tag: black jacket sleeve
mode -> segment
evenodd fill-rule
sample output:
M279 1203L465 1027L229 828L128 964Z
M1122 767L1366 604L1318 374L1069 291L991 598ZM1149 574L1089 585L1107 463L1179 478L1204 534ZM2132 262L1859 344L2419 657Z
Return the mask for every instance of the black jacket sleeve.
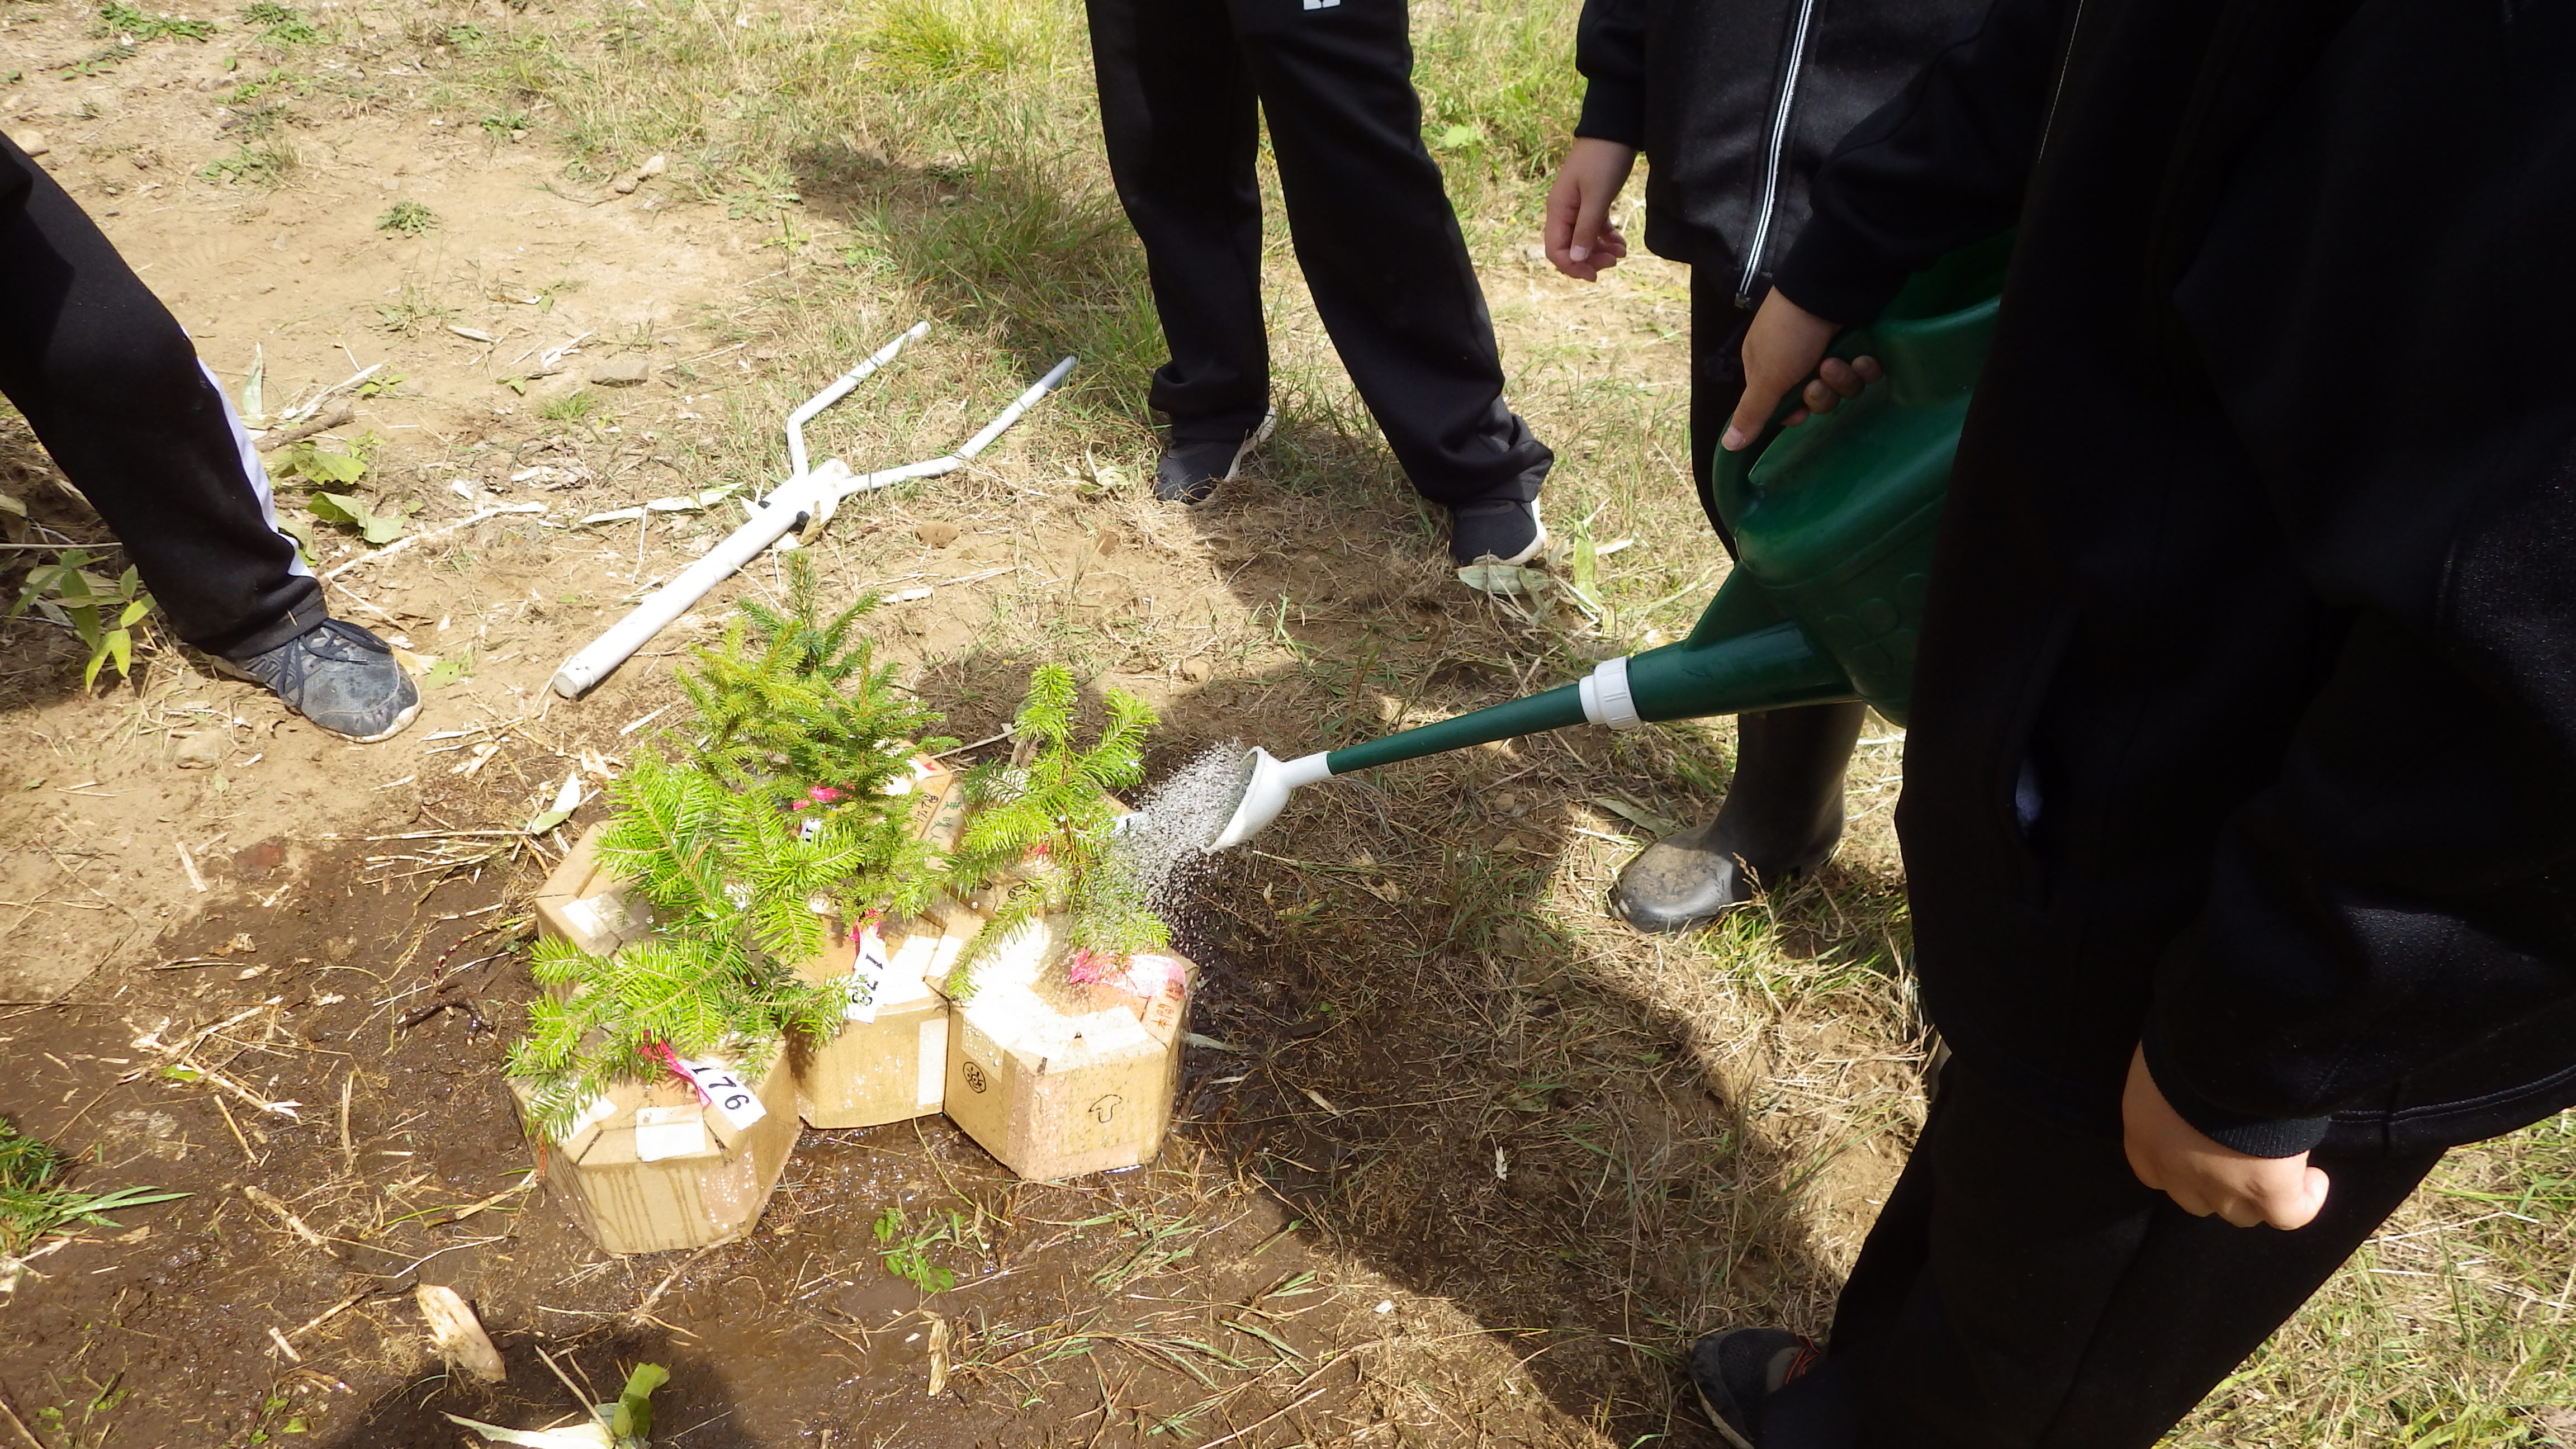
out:
M1586 0L1577 24L1576 66L1588 84L1574 135L1598 138L1643 150L1647 131L1646 40L1646 10L1649 0Z
M2284 1157L2316 1145L2338 1110L2467 1111L2409 1087L2455 1063L2511 1054L2552 1021L2562 1024L2532 1066L2542 1077L2571 1059L2563 1025L2576 1008L2576 352L2576 296L2563 271L2576 246L2576 20L2562 6L2474 12L2432 0L2386 0L2362 7L2326 65L2246 152L2176 299L2199 358L2259 472L2301 579L2350 622L2338 657L2310 703L2274 782L2234 816L2218 850L2200 917L2163 958L2144 1041L2150 1071L2185 1120L2237 1150Z
M1900 97L1864 120L1845 138L1812 184L1812 216L1774 276L1774 284L1800 306L1835 321L1857 325L1873 319L1911 274L1950 252L2008 229L2015 223L2060 74L2067 0L1996 0L1984 19L1936 54Z

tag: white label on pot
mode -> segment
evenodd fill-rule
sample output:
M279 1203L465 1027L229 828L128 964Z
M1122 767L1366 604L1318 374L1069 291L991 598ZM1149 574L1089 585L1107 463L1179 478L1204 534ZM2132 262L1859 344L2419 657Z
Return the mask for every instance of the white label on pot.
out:
M604 1093L595 1097L581 1110L563 1136L563 1140L568 1141L589 1128L610 1118L617 1110L613 1101Z
M636 925L624 895L612 891L595 896L577 898L563 902L559 909L563 917L583 938L574 943L585 949L614 949Z
M916 1105L926 1110L935 1110L943 1104L948 1040L948 1024L943 1015L919 1023L919 1060L916 1090Z
M750 1086L731 1068L716 1060L696 1061L679 1059L678 1067L709 1101L710 1109L718 1112L736 1132L744 1131L765 1117L766 1109Z
M693 1106L639 1108L636 1114L635 1149L638 1160L647 1162L704 1154L709 1150L702 1110Z
M951 934L951 928L943 920L930 916L915 917L910 924L912 929L896 956L897 979L918 978L926 982L943 982L970 936Z
M873 1024L888 993L887 986L893 970L890 953L878 925L870 924L858 933L852 972L857 981L845 1014L848 1020Z

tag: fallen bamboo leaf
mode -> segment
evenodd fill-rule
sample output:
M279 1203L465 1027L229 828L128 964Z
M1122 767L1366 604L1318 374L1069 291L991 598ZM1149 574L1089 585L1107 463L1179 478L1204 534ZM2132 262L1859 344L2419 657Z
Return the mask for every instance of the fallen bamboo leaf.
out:
M493 335L482 330L451 323L446 330L463 338L488 345L495 341Z
M570 772L557 792L549 809L533 818L526 827L525 833L531 836L540 836L560 825L578 809L584 799L580 767Z
M421 1284L415 1288L415 1300L428 1323L433 1344L448 1363L482 1383L495 1384L506 1381L506 1366L470 1306L450 1286Z
M951 1331L948 1321L942 1315L928 1314L931 1324L928 1347L929 1381L926 1393L928 1397L936 1398L944 1391L949 1373L949 1354Z
M1677 833L1685 828L1683 824L1633 802L1621 798L1605 796L1592 798L1591 803L1618 816L1654 834L1659 838Z
M505 1428L446 1412L446 1418L479 1434L488 1442L519 1446L523 1449L615 1449L615 1443L605 1426L596 1422L552 1430L526 1431Z
M1337 1116L1342 1115L1342 1110L1333 1104L1312 1088L1301 1088L1302 1093L1316 1105L1331 1114Z

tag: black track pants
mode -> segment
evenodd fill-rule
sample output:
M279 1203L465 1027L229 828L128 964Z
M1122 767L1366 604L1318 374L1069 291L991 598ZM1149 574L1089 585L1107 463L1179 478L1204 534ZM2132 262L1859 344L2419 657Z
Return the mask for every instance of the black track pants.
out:
M1713 464L1717 450L1745 386L1741 351L1754 312L1736 305L1733 284L1719 277L1706 287L1700 285L1695 267L1690 294L1691 354L1690 358L1689 441L1693 477L1704 511L1731 555L1736 550L1730 529L1719 513L1713 492Z
M1534 498L1554 456L1502 402L1503 377L1488 311L1438 170L1422 141L1404 0L1087 0L1109 159L1119 195L1144 245L1171 360L1156 372L1150 402L1171 415L1176 442L1240 437L1268 406L1269 371L1260 277L1262 215L1255 171L1258 123L1266 116L1297 256L1326 329L1357 388L1418 492L1437 503Z
M326 618L318 583L301 567L293 543L274 527L264 475L221 390L200 363L185 332L70 197L13 143L0 136L0 391L19 409L60 468L112 527L173 630L190 644L237 659L262 652L316 627Z
M2419 1184L2441 1155L2314 1157L2333 1184L2321 1217L2295 1232L2235 1227L2218 1218L2194 1218L2136 1180L2117 1140L2077 1132L1990 1088L1953 1061L1924 1134L1863 1247L1842 1295L1824 1363L1773 1399L1760 1429L1763 1449L2148 1449L2296 1310Z

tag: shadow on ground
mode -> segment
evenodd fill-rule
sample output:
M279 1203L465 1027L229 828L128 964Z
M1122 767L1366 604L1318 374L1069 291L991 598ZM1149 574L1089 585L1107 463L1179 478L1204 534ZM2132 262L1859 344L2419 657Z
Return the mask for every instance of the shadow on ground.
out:
M1585 845L1566 808L1598 792L1654 789L1601 735L1576 731L1554 741L1467 752L1307 788L1254 846L1216 858L1182 908L1181 943L1204 970L1187 1058L1180 1132L1221 1170L1273 1197L1318 1247L1452 1305L1507 1348L1564 1414L1626 1444L1659 1434L1706 1442L1675 1360L1699 1331L1753 1321L1818 1328L1839 1274L1817 1256L1803 1195L1821 1163L1775 1146L1716 1074L1708 1026L1603 967L1603 941L1555 926L1543 906L1568 853ZM1318 658L1305 675L1227 681L1184 694L1166 709L1154 773L1167 773L1211 742L1256 737L1282 756L1356 741L1370 665L1337 692L1331 660L1380 659L1389 675L1418 680L1404 708L1449 713L1515 692L1509 660L1478 661L1482 608L1449 580L1444 591L1370 598L1371 642L1319 629L1301 640ZM1854 971L1885 970L1884 945L1850 936L1837 898L1893 890L1891 882L1831 875L1778 907L1782 932ZM998 729L1027 662L972 654L923 678L923 694L973 736ZM1318 610L1345 603L1323 570L1306 568L1304 600ZM1440 1401L1479 1410L1478 1386L1449 1384ZM1705 953L1667 946L1683 972L1714 970Z

